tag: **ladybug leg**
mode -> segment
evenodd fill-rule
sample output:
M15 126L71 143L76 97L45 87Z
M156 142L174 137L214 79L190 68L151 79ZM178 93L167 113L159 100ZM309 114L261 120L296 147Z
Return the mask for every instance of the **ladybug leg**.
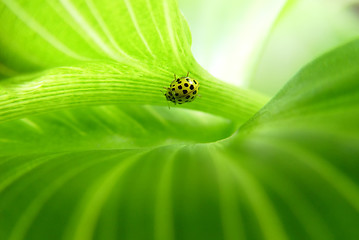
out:
M189 76L189 71L188 70L186 78L187 77Z
M161 93L166 96L166 93L162 90L160 90ZM164 86L163 88L167 90L166 86L165 88Z
M174 74L174 80L176 80L176 74Z

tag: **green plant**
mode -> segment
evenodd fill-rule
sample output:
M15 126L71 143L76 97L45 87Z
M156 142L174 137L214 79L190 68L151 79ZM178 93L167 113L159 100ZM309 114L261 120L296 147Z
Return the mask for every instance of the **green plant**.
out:
M8 240L27 239L231 239L357 239L359 216L358 160L359 154L359 40L355 40L324 55L306 66L268 102L267 98L257 93L235 87L218 80L205 71L193 58L190 50L191 38L188 26L173 0L76 1L64 0L56 2L2 0L0 10L1 34L0 127L0 238ZM183 75L188 71L201 82L201 99L169 110L161 89L169 84L174 74Z

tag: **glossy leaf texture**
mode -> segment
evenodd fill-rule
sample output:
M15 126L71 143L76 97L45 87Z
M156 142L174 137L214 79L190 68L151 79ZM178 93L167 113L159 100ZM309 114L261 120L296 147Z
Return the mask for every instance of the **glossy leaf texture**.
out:
M0 121L6 121L44 112L81 106L126 103L146 104L168 106L162 91L174 80L174 75L184 76L188 73L201 83L201 99L191 104L184 104L183 107L194 109L226 117L238 122L243 122L255 113L268 99L255 93L226 84L207 73L193 58L190 47L191 39L188 27L174 0L153 1L149 0L99 1L88 0L34 1L21 1L3 0L0 4L2 25L0 39L0 72L5 78L0 83Z
M250 106L252 93L228 87L229 94L210 87L220 83L198 66L190 55L190 40L186 25L173 1L106 1L102 3L91 1L64 1L55 2L15 1L4 0L0 22L15 23L12 28L21 28L20 37L10 40L14 33L7 24L1 34L1 44L8 47L0 53L5 72L16 76L19 72L28 73L1 80L0 169L0 239L12 240L73 239L124 239L129 240L146 239L214 239L324 239L358 239L359 205L358 173L359 145L359 41L355 41L321 57L303 69L265 106L242 126L241 123L250 117L264 100L258 100ZM203 98L188 107L199 111L167 107L155 93L174 72L194 69L198 77L204 77ZM115 50L124 60L111 56L117 45L127 56ZM135 36L125 40L126 32ZM95 28L101 29L102 34L96 34ZM77 59L74 53L87 59ZM147 50L146 41L152 54ZM138 89L133 93L127 90ZM118 22L112 20L124 18Z
M125 0L121 1L113 1L109 0L101 1L88 0L80 1L63 0L59 1L48 1L2 0L1 5L1 10L0 20L3 24L1 30L1 45L3 46L0 57L2 64L2 69L8 69L2 73L13 75L19 72L30 72L47 68L97 60L111 60L119 62L153 62L158 61L157 65L163 64L170 69L174 65L179 65L178 69L193 61L189 47L191 43L190 34L183 17L178 10L176 2L171 0L161 1L140 0L136 1ZM187 72L187 66L182 71Z
M358 71L356 65L359 60L359 42L356 41L320 58L301 71L279 94L252 119L229 138L211 143L170 143L164 146L130 147L126 145L105 149L86 150L23 154L19 153L5 154L1 159L1 217L1 234L7 239L232 239L356 239L359 233L356 224L359 220L359 197L357 160L359 155L359 129L357 124L359 116ZM81 123L71 115L65 112L58 115L69 124L63 124L64 132L84 128L90 133L91 117ZM157 120L172 123L178 120L172 116L165 121L166 113L158 109ZM148 122L154 128L168 130L179 124L161 125ZM112 122L96 120L98 128L111 128ZM128 122L113 109L118 118L113 123ZM148 124L144 118L131 116L140 123ZM22 121L22 127L28 128L31 123ZM91 136L83 136L83 140L94 141ZM159 134L148 138L165 138ZM143 109L142 114L154 115ZM40 115L32 121L40 122ZM185 124L189 129L197 127ZM99 137L98 144L105 143ZM181 139L177 134L170 137ZM140 135L129 133L134 138ZM104 129L100 134L108 135ZM99 133L94 129L94 137Z

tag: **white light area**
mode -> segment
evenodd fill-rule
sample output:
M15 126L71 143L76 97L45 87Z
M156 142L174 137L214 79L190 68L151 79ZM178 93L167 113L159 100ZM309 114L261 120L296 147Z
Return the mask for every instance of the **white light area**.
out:
M269 41L251 80L251 89L270 95L274 95L301 69L311 61L323 54L358 37L359 35L358 18L350 8L352 1L303 0L297 3L294 8L289 11L281 21L272 34Z
M215 77L241 87L247 87L265 94L273 95L302 67L309 62L329 50L359 36L358 18L350 8L351 4L358 3L358 0L316 0L287 1L281 0L221 0L179 0L180 7L189 24L192 36L192 52L199 63ZM273 29L273 25L285 3L290 4Z
M258 51L262 45L273 22L282 4L268 4L261 1L254 4L252 4L250 9L247 10L246 15L241 18L242 25L239 21L238 24L238 30L232 32L231 37L222 42L216 50L216 56L208 67L214 75L232 83L242 86L245 86L251 73L252 65L256 63Z
M192 50L195 57L200 64L214 76L230 83L241 86L245 86L248 80L252 66L256 62L258 50L262 45L272 24L283 5L287 1L281 0L264 1L266 0L245 1L237 2L239 1L225 0L222 1L212 0L203 1L195 7L196 12L187 6L183 0L179 3L189 23L192 35Z

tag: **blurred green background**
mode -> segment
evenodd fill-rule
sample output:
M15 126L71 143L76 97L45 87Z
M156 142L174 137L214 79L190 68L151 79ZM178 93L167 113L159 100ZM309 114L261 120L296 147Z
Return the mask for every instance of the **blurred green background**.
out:
M294 0L258 0L248 1L226 0L221 1L213 0L179 0L180 8L188 22L191 30L193 42L192 49L194 55L199 62L203 66L213 75L223 80L239 86L250 88L272 96L307 63L324 53L359 36L359 13L358 9L359 1L355 0L302 0L298 1Z

